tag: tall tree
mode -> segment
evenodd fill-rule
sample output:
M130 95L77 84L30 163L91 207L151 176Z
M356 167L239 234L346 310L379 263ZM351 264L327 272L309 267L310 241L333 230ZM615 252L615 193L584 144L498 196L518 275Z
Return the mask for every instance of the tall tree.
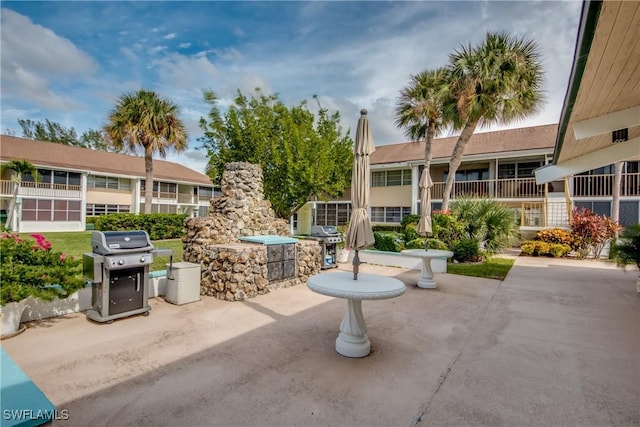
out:
M477 127L488 126L492 124L508 124L524 118L537 112L543 100L541 86L543 73L538 45L534 41L524 38L516 38L507 33L488 33L484 41L478 46L463 45L450 56L449 69L451 73L451 98L446 104L446 110L455 117L454 128L462 130L452 153L448 175L444 191L442 209L448 209L456 173L461 163L465 148Z
M409 84L401 90L395 112L396 119L395 123L397 127L404 128L406 136L415 142L425 141L425 148L424 157L426 173L430 173L430 166L432 158L432 143L434 138L443 132L452 120L444 115L444 103L448 98L449 71L443 67L438 69L425 71L411 77Z
M59 143L66 145L79 146L83 146L79 139L75 130L73 127L68 128L61 125L60 123L47 119L43 122L29 119L18 119L18 123L22 129L23 135L24 138Z
M290 108L283 104L276 95L266 95L257 90L250 98L238 91L233 103L223 116L218 108L216 95L211 91L204 91L204 99L211 107L208 120L202 117L200 125L206 135L199 140L207 150L210 159L207 171L215 183L219 183L225 162L243 161L259 164L263 171L265 197L270 201L275 212L280 218L287 218L294 213L312 197L327 198L341 195L349 184L353 159L351 138L340 129L338 112L331 114L321 107L316 118L307 108L305 102Z
M145 185L145 213L151 213L153 188L153 156L157 153L164 159L168 151L173 150L180 152L186 150L188 146L186 127L178 117L179 111L177 105L167 100L160 98L155 92L142 89L138 91L122 95L109 115L108 122L104 127L104 131L113 146L118 149L128 148L132 153L141 148L144 152L146 180Z
M104 151L121 153L127 151L124 147L119 149L111 145L100 130L91 128L83 132L79 138L73 127L69 128L62 126L60 123L47 119L43 122L29 119L18 119L18 122L22 129L22 137L39 141L45 141L80 147ZM7 134L11 136L15 135L11 133Z

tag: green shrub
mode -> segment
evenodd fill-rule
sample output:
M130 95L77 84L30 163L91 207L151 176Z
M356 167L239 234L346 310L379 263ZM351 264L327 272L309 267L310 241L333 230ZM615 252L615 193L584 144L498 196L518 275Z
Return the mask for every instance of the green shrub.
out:
M405 242L409 242L420 238L421 236L418 234L417 229L417 223L410 223L408 224L407 224L403 231L404 237Z
M404 217L401 222L401 227L403 230L410 224L418 224L420 220L420 215L415 214L411 214Z
M402 234L397 232L374 232L374 236L375 240L374 248L381 251L398 252L406 248L405 247Z
M18 234L9 234L5 233L0 236L0 249L2 256L0 260L0 275L2 282L0 289L0 305L4 305L9 302L16 302L30 296L50 301L56 298L65 298L81 288L85 282L82 278L81 271L81 261L68 257L64 253L53 251L51 243L43 236L39 234L31 234L32 239L21 239Z
M549 255L554 256L552 257L558 258L566 256L567 254L571 252L571 248L572 247L567 244L557 243L551 243L549 249Z
M640 224L636 224L626 228L621 235L619 240L611 245L610 257L619 267L624 268L630 264L635 264L639 270L640 268Z
M407 242L405 246L407 250L408 249L425 249L425 238L417 238Z
M539 240L531 240L522 242L521 247L522 252L528 255L535 256L546 256L561 257L567 255L571 251L571 247L569 245L556 243L550 243Z
M464 238L455 243L453 247L453 259L460 262L472 262L480 260L480 251L478 241L474 240L475 239Z
M443 242L448 248L452 248L457 241L464 237L466 228L464 223L460 221L456 215L450 213L436 212L432 216L432 225L433 237Z
M183 214L144 214L118 213L116 214L109 214L100 216L95 223L95 229L105 231L145 230L149 235L151 240L160 240L177 238L181 238L183 233L184 221L187 216Z
M430 249L445 250L449 250L449 247L443 242L437 239L432 238L428 238L430 239L427 239L427 248Z
M402 231L402 227L398 225L373 225L372 227L372 231L375 232L397 232L401 233Z

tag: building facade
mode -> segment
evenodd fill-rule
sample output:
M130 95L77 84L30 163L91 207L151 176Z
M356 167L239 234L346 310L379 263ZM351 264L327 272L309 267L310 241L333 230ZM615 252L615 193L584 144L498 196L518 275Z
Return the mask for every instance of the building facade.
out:
M13 161L28 161L38 169L40 177L37 181L29 175L17 179L15 172L5 168L0 178L0 213L2 222L12 230L22 232L79 231L86 229L87 217L123 212L138 213L144 211L144 197L146 189L144 158L2 135L0 139L0 165ZM210 200L218 193L207 176L177 163L154 159L154 172L152 212L161 213L181 213L193 216L202 216L208 214Z
M557 134L557 124L539 126L474 134L466 148L463 161L456 174L452 199L463 197L480 197L494 199L512 208L522 230L536 230L548 227L568 227L570 211L575 207L587 207L599 214L611 215L614 174L612 165L596 169L545 184L536 184L534 170L551 163ZM373 224L398 225L405 215L420 213L419 178L424 167L424 142L416 143L411 142L377 147L371 158L370 216ZM346 198L342 200L312 201L303 207L292 222L295 233L308 234L311 225L344 225L350 217L350 201ZM630 161L625 163L622 179L620 205L620 220L623 225L640 223L640 183L639 162ZM449 171L449 160L458 137L435 138L432 148L431 176L434 183L432 190L432 210L440 210L444 187ZM351 192L345 191L347 197Z

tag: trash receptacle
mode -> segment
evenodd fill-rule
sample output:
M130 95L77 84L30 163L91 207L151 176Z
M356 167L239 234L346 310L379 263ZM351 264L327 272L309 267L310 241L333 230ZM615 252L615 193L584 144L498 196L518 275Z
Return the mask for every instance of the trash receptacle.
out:
M169 279L167 281L165 300L171 303L179 305L194 302L200 300L200 292L201 268L200 264L185 262L181 262L172 264L172 274L173 280Z

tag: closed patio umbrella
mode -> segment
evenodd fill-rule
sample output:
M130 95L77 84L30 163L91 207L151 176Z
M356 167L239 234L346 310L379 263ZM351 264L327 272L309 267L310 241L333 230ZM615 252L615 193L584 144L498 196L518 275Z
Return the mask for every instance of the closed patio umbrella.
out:
M355 255L353 261L354 280L357 280L360 262L358 253L360 249L373 245L375 241L371 227L371 223L368 211L369 207L370 172L370 155L375 149L370 130L366 109L361 109L361 116L358 121L355 138L354 151L354 163L351 187L351 198L352 212L346 239L346 245L355 250Z
M425 168L422 173L419 183L421 207L420 214L420 219L417 228L417 234L427 237L433 234L432 230L431 209L431 190L433 183L427 168Z

